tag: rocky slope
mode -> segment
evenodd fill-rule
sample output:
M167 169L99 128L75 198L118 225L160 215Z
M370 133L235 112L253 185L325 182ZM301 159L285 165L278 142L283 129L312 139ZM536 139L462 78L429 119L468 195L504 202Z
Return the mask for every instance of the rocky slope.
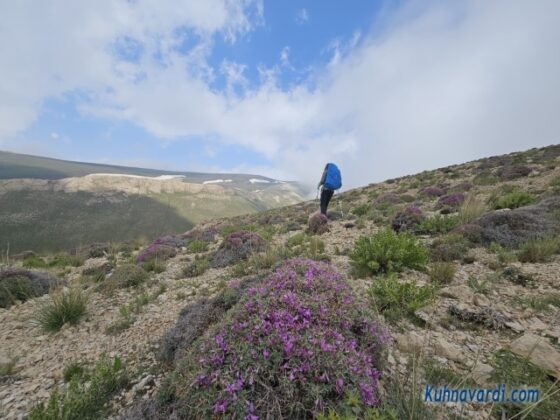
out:
M256 214L204 223L186 235L167 238L150 247L163 271L154 275L142 286L120 289L108 294L102 285L112 277L94 283L83 273L108 264L114 268L133 260L139 251L113 250L98 258L88 258L83 266L54 270L66 280L66 287L80 287L88 297L87 315L75 326L64 325L58 333L45 333L35 321L38 307L51 298L46 295L0 310L1 359L7 373L0 384L0 417L22 418L37 401L46 401L54 388L65 388L64 369L73 362L94 364L102 354L122 357L132 377L129 386L111 399L112 415L118 417L155 395L175 367L159 358L165 346L164 336L174 325L184 305L220 294L233 280L268 275L278 261L292 254L330 261L334 268L345 276L358 296L378 312L391 334L382 385L384 397L398 418L444 418L509 418L521 410L508 404L421 404L425 384L446 384L457 387L493 387L506 374L520 385L536 386L553 394L547 403L530 409L527 418L554 418L558 413L558 383L560 375L560 246L551 242L544 251L536 238L557 236L560 223L560 145L482 160L383 182L335 196L331 205L332 211L324 233L316 235L309 233L308 218L318 209L315 201ZM398 283L431 290L429 297L413 307L407 295L399 295L399 306L412 308L407 312L395 311L375 288L385 277L371 274L357 275L351 255L360 237L372 235L391 225L398 230L412 232L429 252L429 263L422 269L407 269L396 273ZM223 240L233 231L254 231L267 241L268 251L252 254L248 258L222 268L201 268L197 277L192 266L206 256L212 264ZM191 243L196 240L208 243L196 249ZM139 308L131 315L121 308ZM136 304L142 296L145 304Z

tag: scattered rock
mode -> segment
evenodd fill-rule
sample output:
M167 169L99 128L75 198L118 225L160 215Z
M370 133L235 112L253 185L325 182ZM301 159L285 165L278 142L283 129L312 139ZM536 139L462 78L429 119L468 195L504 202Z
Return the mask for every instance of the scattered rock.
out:
M463 302L468 303L472 302L474 295L472 291L468 286L462 285L452 286L446 287L440 290L440 294L441 296L459 300Z
M483 363L478 363L473 369L471 373L472 378L476 383L477 385L482 386L489 384L494 370L490 365Z
M460 347L447 341L447 340L441 337L434 342L433 347L435 354L450 360L464 364L466 361L466 357Z
M527 333L518 338L511 343L511 350L517 354L528 358L531 362L545 370L548 371L557 378L560 379L560 352L547 342L547 339L530 333Z

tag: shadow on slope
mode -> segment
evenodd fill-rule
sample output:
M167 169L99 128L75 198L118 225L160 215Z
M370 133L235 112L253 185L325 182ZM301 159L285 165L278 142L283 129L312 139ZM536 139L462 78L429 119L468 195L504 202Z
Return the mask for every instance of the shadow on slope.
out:
M143 238L151 238L174 232L183 232L194 226L189 220L177 214L176 210L148 197L135 195L127 195L120 193L98 195L86 192L69 193L46 191L11 191L2 195L0 211L0 249L4 254L9 247L10 254L26 250L43 251L65 250L96 242L119 242Z

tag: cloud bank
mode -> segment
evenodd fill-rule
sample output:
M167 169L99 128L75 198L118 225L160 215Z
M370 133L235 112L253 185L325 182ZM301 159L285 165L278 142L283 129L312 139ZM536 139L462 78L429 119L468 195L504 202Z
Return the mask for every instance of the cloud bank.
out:
M396 8L387 8L372 21L370 33L358 35L344 43L337 42L329 64L314 70L306 81L283 88L277 80L283 66L260 68L260 81L251 84L245 77L246 64L224 60L217 69L209 64L216 36L234 44L260 25L265 25L262 2L256 0L166 1L139 0L132 2L100 1L76 4L60 1L37 1L3 2L0 9L0 142L25 130L39 116L44 99L70 93L76 96L81 113L132 122L164 141L186 141L193 136L206 136L222 144L242 145L262 154L271 164L258 168L261 172L314 184L326 161L338 162L348 187L490 155L560 142L560 54L558 50L560 3L554 0L534 2L512 0L450 2L446 1L409 1ZM218 74L226 76L226 88L216 89L214 83Z

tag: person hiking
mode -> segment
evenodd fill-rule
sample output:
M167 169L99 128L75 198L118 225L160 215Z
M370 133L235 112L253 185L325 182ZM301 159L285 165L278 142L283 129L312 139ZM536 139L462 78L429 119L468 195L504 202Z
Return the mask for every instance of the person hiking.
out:
M327 163L325 167L320 181L318 185L318 190L321 189L320 202L320 210L323 215L327 216L327 209L330 201L335 191L342 187L341 178L341 174L339 168L333 163Z

